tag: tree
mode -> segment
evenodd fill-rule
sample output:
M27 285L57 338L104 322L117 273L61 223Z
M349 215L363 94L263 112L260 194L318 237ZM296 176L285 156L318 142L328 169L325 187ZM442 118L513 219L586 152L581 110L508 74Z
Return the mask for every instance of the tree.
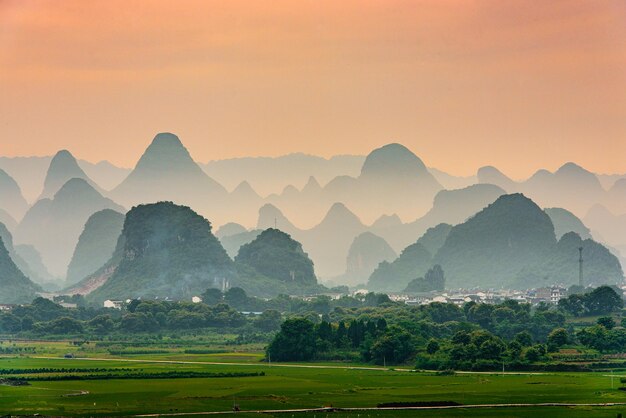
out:
M20 318L15 315L11 313L5 313L0 316L0 332L7 333L14 333L20 331L22 326Z
M586 312L586 300L585 295L578 294L574 294L563 299L559 300L558 304L559 308L560 308L574 316L577 317L584 315Z
M535 362L539 360L541 356L540 352L537 348L533 347L529 347L526 351L524 355L525 359L530 362Z
M246 309L248 304L248 297L245 291L241 288L237 287L233 287L228 290L224 295L224 301L230 306L236 309L241 310Z
M481 359L497 360L500 359L501 354L505 351L506 347L504 343L498 338L492 338L486 339L486 340L480 344L479 349L479 354Z
M522 351L522 346L519 342L514 340L515 341L511 341L508 345L507 351L508 355L511 360L516 360L520 358Z
M99 334L106 334L110 332L114 327L114 323L110 316L106 314L104 315L100 315L95 317L88 322L88 326L94 333Z
M254 321L254 326L264 331L268 332L277 330L280 326L282 317L279 311L273 310L266 310Z
M393 364L401 363L407 360L414 352L414 347L411 340L411 335L405 330L396 326L390 326L386 333L377 338L374 342L371 349L371 358L378 364L384 364L388 363Z
M604 316L606 317L601 317L597 319L597 324L603 326L608 330L610 330L614 328L616 324L614 319L613 318L609 316Z
M567 344L568 340L568 336L567 331L563 328L555 328L548 336L547 342L549 346L555 348L559 348Z
M134 313L137 307L141 304L141 300L137 299L134 299L128 304L127 309L129 312Z
M293 318L285 321L281 326L281 330L276 335L268 347L267 352L267 357L273 361L306 361L312 359L316 353L316 338L313 323L303 318Z
M621 297L611 286L600 286L588 294L586 296L585 304L590 315L599 315L608 314L612 312L620 310L624 305Z
M48 322L46 327L48 333L53 334L77 334L83 332L83 327L80 321L67 317L62 317Z
M532 345L532 337L528 331L523 331L521 332L516 334L514 338L514 340L518 342L522 347L528 347Z
M218 304L223 301L223 294L220 289L214 288L208 288L201 296L202 300L206 305L213 306Z
M431 338L428 342L426 346L426 351L427 353L432 355L439 351L440 347L440 346L437 340Z

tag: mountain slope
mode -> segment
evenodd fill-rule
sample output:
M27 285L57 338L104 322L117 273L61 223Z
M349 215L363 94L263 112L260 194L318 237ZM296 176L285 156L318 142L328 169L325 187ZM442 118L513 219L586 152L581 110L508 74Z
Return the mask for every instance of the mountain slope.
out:
M623 279L623 272L619 260L604 246L590 239L583 239L574 232L568 232L561 237L554 251L551 252L544 263L538 266L529 266L522 271L513 286L519 288L538 287L558 283L568 286L578 284L579 270L579 248L583 247L583 257L584 285L598 286L608 284L620 284Z
M242 246L235 258L236 263L249 267L269 278L284 282L305 285L313 285L317 283L312 261L303 250L301 244L294 240L287 234L279 230L270 228L262 232L251 242Z
M574 232L579 235L583 239L590 239L591 235L590 230L584 225L582 221L571 212L561 208L546 208L544 210L550 218L555 228L555 232L557 239L559 239L568 232Z
M102 284L89 295L90 299L99 301L111 298L121 299L142 297L179 298L189 298L194 295L198 295L208 288L222 283L223 280L230 280L234 275L233 264L216 237L212 234L210 222L187 207L176 205L170 202L160 202L153 204L139 205L127 213L122 232L115 251L110 261L93 276L108 275Z
M6 304L25 303L31 302L36 296L36 292L40 291L41 288L28 279L18 268L11 258L2 238L0 238L0 289L3 289L0 293L0 303Z
M355 237L349 249L346 264L346 272L341 283L346 282L353 285L356 284L365 283L369 277L381 262L385 261L389 262L397 258L397 254L395 252L384 239L370 232L365 232Z
M128 206L150 202L169 201L190 206L196 211L210 215L213 220L217 217L221 217L224 208L223 201L227 196L227 192L221 185L204 173L192 158L177 136L170 133L158 133L141 157L133 170L124 181L111 192L114 199Z
M61 150L52 158L44 182L44 187L39 199L51 198L71 179L76 178L84 180L100 194L104 193L86 174L79 165L77 161L69 151L65 150Z
M94 213L103 209L111 209L121 212L125 211L123 207L104 197L83 179L71 179L56 193L53 199L42 199L31 207L18 227L15 236L17 244L32 244L40 253L45 264L50 272L57 277L64 277L80 234L88 218Z
M435 257L435 262L443 267L449 287L472 287L476 286L487 287L504 287L513 282L520 270L526 266L538 264L544 261L547 254L557 245L553 226L548 215L529 199L520 194L502 196L467 221L452 228L444 244Z
M0 209L5 211L14 219L21 219L28 207L28 204L23 196L20 188L15 180L10 176L4 170L0 169Z
M66 284L70 285L76 283L95 272L107 262L111 257L114 251L119 237L122 231L124 220L124 215L111 209L105 209L91 215L87 221L77 243L71 260L67 270L66 279Z
M444 244L434 257L434 263L441 265L446 275L447 286L451 288L461 287L468 288L478 287L484 289L495 287L500 288L527 288L557 284L574 284L577 280L577 246L581 245L586 248L586 259L594 276L595 284L601 284L603 279L610 283L617 283L617 277L622 277L622 271L617 258L604 247L591 240L582 241L577 234L567 232L557 243L553 224L547 213L543 211L531 200L520 194L503 195L492 204L465 222L452 228Z

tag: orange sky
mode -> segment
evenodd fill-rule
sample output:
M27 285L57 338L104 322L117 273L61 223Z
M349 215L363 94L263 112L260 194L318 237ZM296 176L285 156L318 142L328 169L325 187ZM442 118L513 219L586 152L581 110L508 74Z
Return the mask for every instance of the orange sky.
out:
M540 167L553 169L570 160L599 172L626 172L626 2L621 0L481 1L305 0L269 1L54 1L0 0L0 155L47 155L68 147L76 156L94 161L106 159L123 166L132 166L157 131L176 132L198 161L240 156L277 155L299 151L327 156L343 153L363 154L386 142L403 142L428 164L456 174L472 174L480 165L493 164L512 176L523 177Z

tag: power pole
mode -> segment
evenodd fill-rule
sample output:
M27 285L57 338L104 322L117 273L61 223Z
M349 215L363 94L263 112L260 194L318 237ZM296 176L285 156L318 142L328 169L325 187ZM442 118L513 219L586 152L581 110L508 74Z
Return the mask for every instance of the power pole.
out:
M583 246L578 248L579 252L579 285L580 287L584 287L583 273L583 258L582 254L583 250Z

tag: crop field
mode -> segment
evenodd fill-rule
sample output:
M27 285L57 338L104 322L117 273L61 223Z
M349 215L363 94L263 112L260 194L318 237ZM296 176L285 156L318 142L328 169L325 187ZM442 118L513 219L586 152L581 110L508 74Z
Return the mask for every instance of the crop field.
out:
M231 411L235 403L241 410L238 416L259 416L245 411L332 407L343 408L375 408L379 403L402 402L452 402L463 405L498 404L576 403L581 404L626 403L626 392L619 389L621 372L583 373L489 374L458 373L453 375L412 372L407 368L389 369L340 363L268 364L261 362L262 355L253 344L239 351L190 354L183 348L152 348L155 354L126 354L115 356L100 348L85 346L78 350L68 342L48 343L21 342L17 343L36 347L35 352L21 356L0 357L0 379L6 383L24 378L29 384L15 386L8 384L0 384L0 414L24 415L38 413L43 415L94 416L157 414L175 414L217 411ZM332 412L271 413L264 416L410 417L469 416L528 417L533 416L572 417L581 416L616 417L618 413L626 413L626 406L580 406L576 407L533 407L394 411L374 410ZM67 359L61 357L72 349L77 358ZM126 349L130 353L140 351L136 346Z

